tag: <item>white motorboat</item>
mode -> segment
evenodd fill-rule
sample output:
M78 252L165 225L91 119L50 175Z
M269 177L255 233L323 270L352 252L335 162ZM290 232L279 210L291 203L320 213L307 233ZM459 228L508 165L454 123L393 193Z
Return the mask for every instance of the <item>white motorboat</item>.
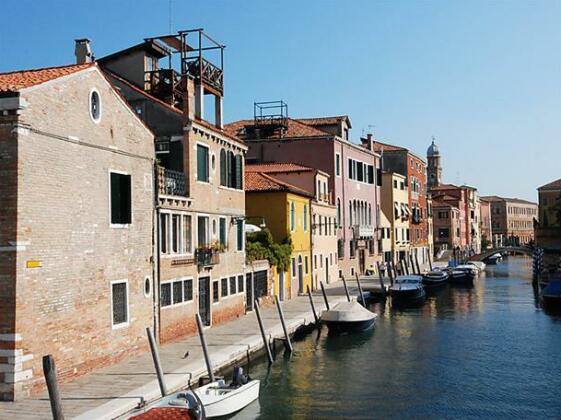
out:
M496 253L486 258L487 264L493 265L495 265L497 264L503 260L503 257L501 253L499 252Z
M478 274L478 270L475 266L471 265L458 265L451 270L450 281L451 283L456 284L469 285L473 285L474 279Z
M423 277L419 275L406 275L404 276L399 276L395 279L394 283L390 288L390 295L392 298L392 304L419 304L424 302L426 298L426 293L423 284Z
M335 332L349 332L362 331L370 328L374 326L377 315L364 307L359 303L354 300L350 302L342 302L334 306L332 309L324 311L321 316L321 321L327 325L330 331Z
M232 384L227 385L223 379L217 380L194 390L200 399L203 405L206 417L211 418L229 415L241 410L259 397L260 384L260 380L250 380L244 384L236 386Z
M430 271L427 273L423 274L422 282L425 289L431 289L439 287L447 284L448 282L449 276L448 272L434 269L436 270Z
M194 420L219 417L231 415L241 410L259 398L260 380L251 380L248 376L243 374L241 367L235 366L232 383L228 384L222 378L193 390L191 388L168 395L146 409L142 409L144 413L131 417L137 420L159 418L184 418ZM169 417L176 414L176 417Z

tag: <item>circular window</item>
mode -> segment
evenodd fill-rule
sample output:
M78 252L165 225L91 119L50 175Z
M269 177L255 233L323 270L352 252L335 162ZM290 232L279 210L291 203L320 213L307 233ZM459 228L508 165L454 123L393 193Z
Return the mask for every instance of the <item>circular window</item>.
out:
M144 293L146 297L149 297L151 293L151 280L149 276L147 276L146 278L145 276L144 287Z
M96 90L92 90L90 94L90 115L93 121L97 123L100 120L101 116L101 100L99 94Z

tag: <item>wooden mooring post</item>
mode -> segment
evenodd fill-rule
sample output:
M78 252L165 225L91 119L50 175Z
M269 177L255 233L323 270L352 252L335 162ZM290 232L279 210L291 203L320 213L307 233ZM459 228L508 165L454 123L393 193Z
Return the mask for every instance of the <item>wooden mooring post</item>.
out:
M390 286L393 286L394 282L394 269L392 261L389 261L388 264L388 272L390 280Z
M341 277L341 278L343 282L344 288L348 302L352 301L351 300L347 284L345 277Z
M42 357L43 372L47 386L53 419L54 420L64 420L63 408L62 407L61 398L58 387L56 369L54 358L50 354Z
M211 361L209 355L206 340L204 333L202 322L200 314L196 313L196 318L199 334L201 344L205 361L210 382L214 382L215 378L213 369Z
M366 307L366 303L362 287L361 286L358 273L355 273L357 283L359 292L363 306Z
M293 352L293 348L291 343L290 336L287 329L281 304L279 299L277 295L275 295L275 299L281 323L285 337L284 343L286 350L290 352L291 353Z
M415 261L417 269L418 274L421 275L421 271L420 267L417 253L415 253Z
M307 286L307 292L310 303L312 309L313 317L314 315L315 324L318 325L319 323L319 319L316 311L315 306L310 288L311 287Z
M431 254L429 250L427 250L428 259L430 271L431 270L432 272L433 268L431 257Z
M385 286L383 276L381 269L381 266L378 260L376 263L377 267L378 275L382 293L383 291L385 295Z
M263 323L260 312L259 303L257 299L256 299L254 303L255 311L263 341L269 363L270 364L272 364L274 360L271 351L266 335Z
M411 274L421 274L417 272L414 262L413 256L410 252L409 256L409 260L411 269Z
M330 308L329 304L325 290L323 283L323 282L320 281L320 285L321 287L322 293L326 307L327 310L330 310Z
M146 330L151 352L154 365L159 385L161 396L164 397L167 395L167 390L164 379L163 371L162 369L157 346L154 335L151 329L147 326Z

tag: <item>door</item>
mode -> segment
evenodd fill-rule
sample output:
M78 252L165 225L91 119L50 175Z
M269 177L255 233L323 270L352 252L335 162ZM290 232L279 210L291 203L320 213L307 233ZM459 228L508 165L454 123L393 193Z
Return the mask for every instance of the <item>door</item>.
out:
M246 311L249 311L248 312L253 310L253 290L252 273L247 273L246 276L246 283L245 287L246 291Z
M200 277L199 280L199 314L201 318L203 325L210 326L211 322L211 318L210 309L211 305L210 300L211 295L210 292L210 277Z
M282 302L284 299L284 272L279 272L279 298Z
M326 256L325 261L325 279L326 283L329 283L329 260Z
M303 271L302 258L300 255L298 258L298 287L299 293L303 293Z
M364 249L360 249L359 252L359 270L360 274L364 274L365 270L365 251Z

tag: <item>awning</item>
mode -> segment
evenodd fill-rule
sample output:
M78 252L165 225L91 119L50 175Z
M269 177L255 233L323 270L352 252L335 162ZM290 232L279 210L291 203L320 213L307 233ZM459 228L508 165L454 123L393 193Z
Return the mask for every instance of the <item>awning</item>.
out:
M404 204L406 215L409 216L411 215L411 210L409 208L408 204Z

